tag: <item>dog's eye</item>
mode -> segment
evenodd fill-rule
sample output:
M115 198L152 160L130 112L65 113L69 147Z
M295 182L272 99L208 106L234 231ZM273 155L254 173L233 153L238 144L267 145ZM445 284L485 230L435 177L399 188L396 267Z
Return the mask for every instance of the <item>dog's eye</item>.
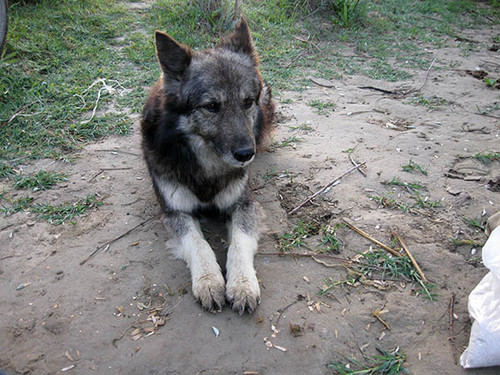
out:
M216 102L211 102L203 106L203 108L212 113L217 113L220 111L220 107L221 107L220 103Z
M246 109L250 109L252 106L254 102L255 101L251 98L246 98L244 101L244 108Z

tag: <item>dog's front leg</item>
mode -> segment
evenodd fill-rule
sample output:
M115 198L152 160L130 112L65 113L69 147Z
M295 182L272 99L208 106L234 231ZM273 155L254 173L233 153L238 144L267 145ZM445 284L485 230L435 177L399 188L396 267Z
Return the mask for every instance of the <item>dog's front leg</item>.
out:
M227 257L227 276L226 295L228 300L231 304L234 311L238 311L240 315L247 309L251 314L260 302L260 290L254 267L254 256L257 251L259 233L258 230L258 211L256 202L250 201L238 205L232 216L229 229L230 239L230 244Z
M203 236L198 222L191 215L179 212L168 212L163 215L162 220L167 230L171 234L172 238L169 242L174 251L175 256L184 260L190 269L192 281L192 289L194 297L199 300L204 308L210 311L220 311L225 301L225 282L213 251L208 243Z

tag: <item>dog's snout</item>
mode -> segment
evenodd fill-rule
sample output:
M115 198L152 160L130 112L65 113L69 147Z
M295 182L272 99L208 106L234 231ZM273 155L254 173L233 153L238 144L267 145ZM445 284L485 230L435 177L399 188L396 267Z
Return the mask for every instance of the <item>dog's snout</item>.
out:
M250 160L254 156L255 152L253 148L239 148L234 151L233 154L236 160L240 162L245 162Z

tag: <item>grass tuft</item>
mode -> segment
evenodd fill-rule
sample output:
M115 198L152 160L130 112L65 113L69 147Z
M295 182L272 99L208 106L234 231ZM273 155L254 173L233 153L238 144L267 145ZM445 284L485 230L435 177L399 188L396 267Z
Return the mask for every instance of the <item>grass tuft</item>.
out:
M74 218L83 215L88 211L96 208L102 205L104 203L95 195L89 195L85 198L77 201L55 206L48 204L36 204L31 207L31 212L36 213L38 218L48 221L50 224L57 225L68 223L75 224Z
M49 189L55 185L59 182L63 181L67 181L66 174L62 173L46 171L43 170L33 175L16 175L13 179L13 184L15 188L20 189L32 189L33 191L44 190Z
M328 364L328 367L333 368L336 374L345 375L359 375L363 374L368 375L386 375L409 374L409 372L403 365L406 359L406 355L397 348L391 352L389 352L379 347L376 348L381 354L370 357L364 355L365 363L358 361L353 358L346 358L347 363L335 362Z

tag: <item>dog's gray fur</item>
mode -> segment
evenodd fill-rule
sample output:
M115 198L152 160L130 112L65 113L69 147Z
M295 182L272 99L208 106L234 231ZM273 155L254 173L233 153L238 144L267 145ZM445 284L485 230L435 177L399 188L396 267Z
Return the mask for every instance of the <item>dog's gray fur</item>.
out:
M248 184L249 166L257 152L271 133L274 126L274 107L268 87L263 83L258 68L259 62L246 21L242 18L232 34L223 39L217 48L196 52L177 42L167 34L155 32L158 59L163 72L162 77L152 90L143 111L142 130L144 155L163 214L162 220L169 234L169 244L177 256L186 262L191 271L193 294L208 311L220 310L226 299L239 314L245 311L253 312L260 300L260 291L253 264L258 242L258 204L253 198ZM197 216L202 210L217 210L228 218L230 244L227 256L225 281L212 249L202 235Z

